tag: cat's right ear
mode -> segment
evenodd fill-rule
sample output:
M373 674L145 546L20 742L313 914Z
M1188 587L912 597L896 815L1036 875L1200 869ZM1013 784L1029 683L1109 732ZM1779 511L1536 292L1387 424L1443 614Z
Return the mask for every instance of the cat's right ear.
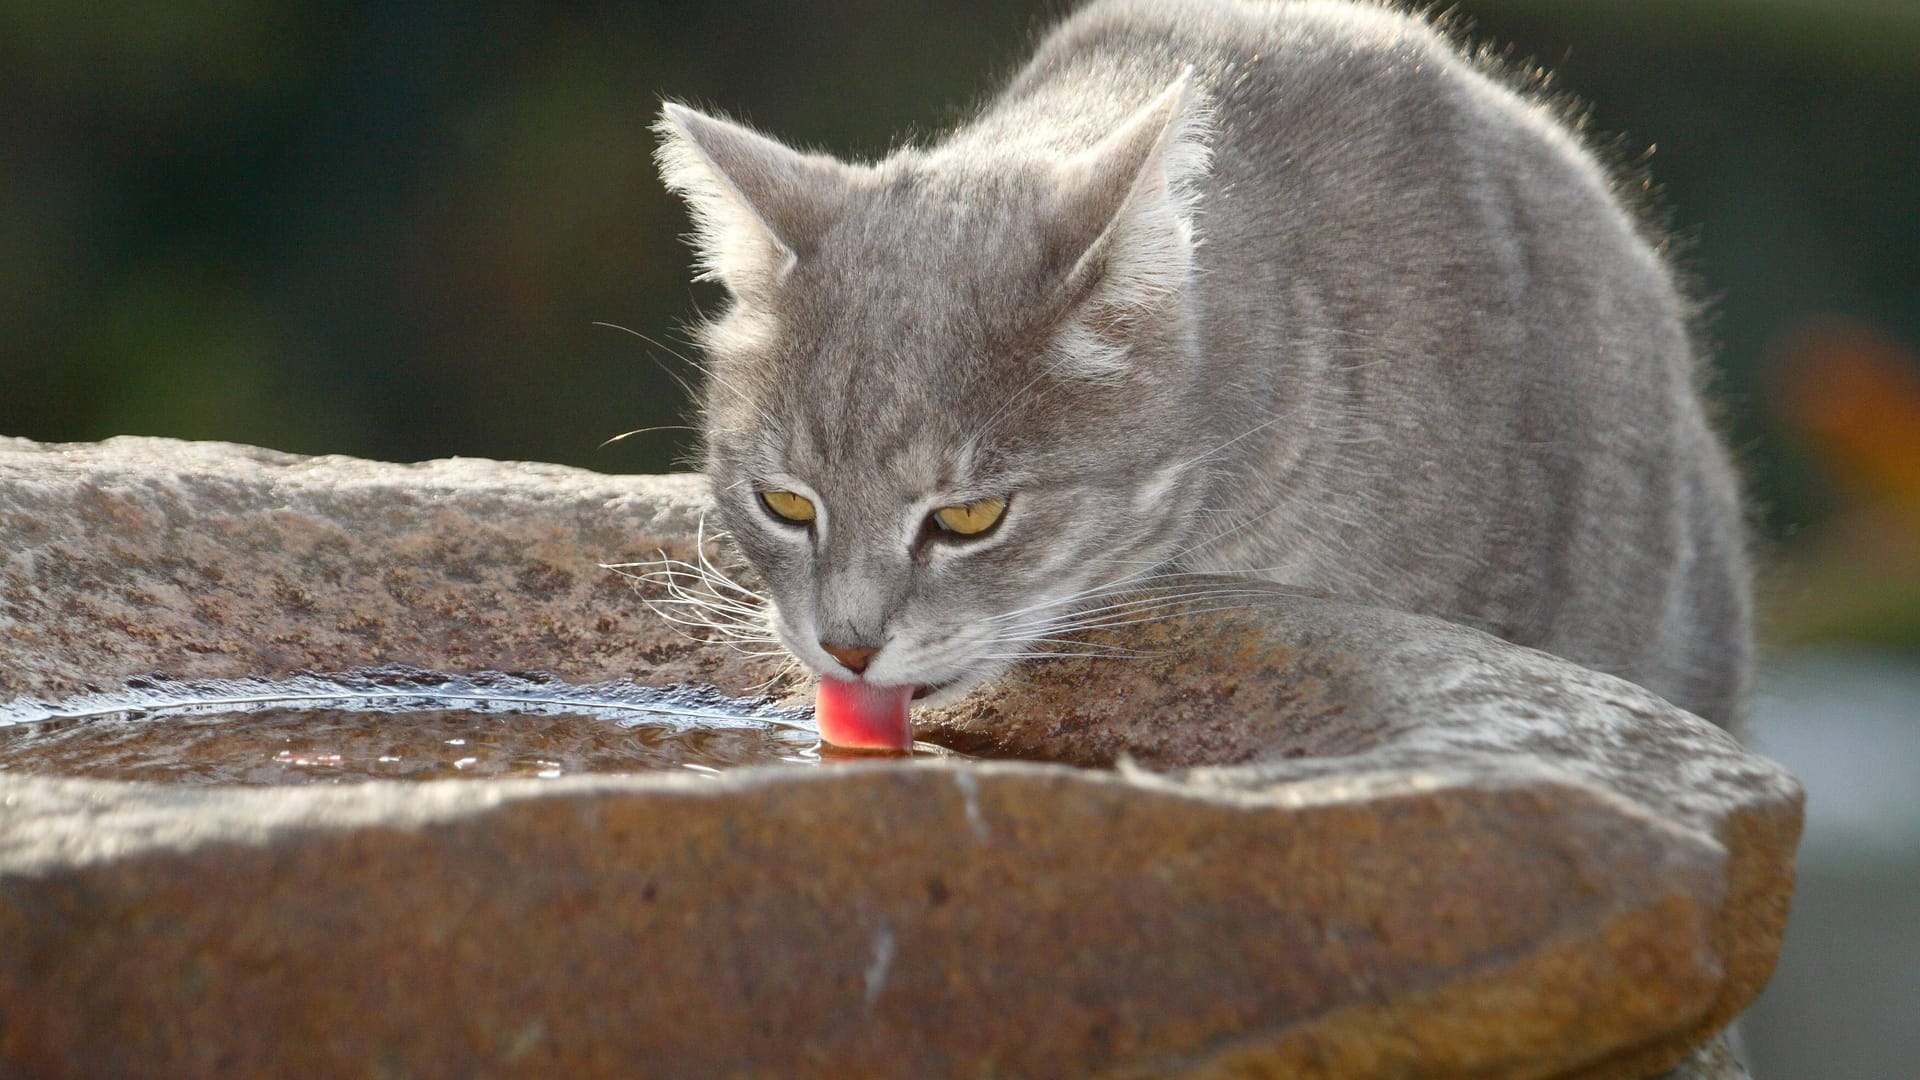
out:
M1059 251L1072 259L1056 294L1072 307L1055 332L1055 353L1061 369L1099 378L1124 372L1130 329L1184 294L1194 271L1195 230L1199 184L1209 170L1213 114L1190 69L1091 148L1063 163L1056 174L1059 189L1052 235Z
M668 101L653 128L661 141L655 155L666 186L687 200L694 222L693 240L702 278L722 280L738 297L749 298L771 291L810 251L815 240L839 214L847 186L848 167L824 155L803 154L747 128Z

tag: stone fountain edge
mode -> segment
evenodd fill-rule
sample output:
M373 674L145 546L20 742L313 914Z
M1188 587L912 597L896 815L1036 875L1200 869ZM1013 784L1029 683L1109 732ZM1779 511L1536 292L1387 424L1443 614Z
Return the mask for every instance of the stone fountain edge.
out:
M465 460L400 465L144 438L63 447L0 439L0 696L65 694L156 671L202 678L394 662L449 669L541 670L585 682L651 667L667 679L742 688L765 680L765 666L670 639L598 564L689 553L701 517L697 477L610 477L562 467ZM1637 688L1444 624L1277 595L1274 608L1248 617L1176 619L1147 633L1173 659L1116 678L1063 661L1043 681L999 691L930 720L929 729L976 737L1020 707L1051 722L1011 736L1036 754L1078 737L1183 772L1171 777L1124 776L1125 789L1046 779L1060 767L987 765L977 773L988 790L1033 793L1060 781L1074 793L1187 789L1191 806L1271 808L1291 798L1322 819L1343 806L1332 788L1358 789L1355 767L1403 793L1428 784L1425 808L1448 836L1492 845L1539 812L1573 822L1550 857L1564 859L1626 829L1633 859L1661 851L1684 864L1682 911L1641 924L1598 918L1586 958L1692 955L1678 987L1631 1040L1603 1016L1563 1017L1543 1030L1601 1036L1559 1070L1580 1075L1637 1076L1667 1065L1734 1015L1766 979L1784 922L1801 796L1789 777ZM744 776L706 789L696 780L582 781L408 794L413 813L347 828L291 828L267 843L235 843L196 794L0 776L0 835L25 836L65 819L97 840L89 866L27 868L20 842L0 845L0 955L23 956L51 896L65 919L84 917L82 878L112 880L122 871L219 883L218 861L194 862L193 851L147 846L138 830L111 841L115 809L199 819L200 851L250 852L297 866L330 843L365 857L364 836L461 835L459 822L509 820L535 806L620 806L683 791L806 790L807 781ZM1366 1011L1311 1011L1280 1023L1245 1020L1240 1038L1203 1038L1172 1054L1130 1044L1149 1070L1208 1073L1300 1052L1365 1070L1362 1054L1390 1049L1419 1017ZM1486 696L1504 673L1543 671L1578 694L1509 700L1579 714L1605 753L1576 763L1584 776L1541 763L1561 752ZM1399 744L1276 761L1258 748L1295 719L1399 725ZM1675 788L1632 797L1633 748L1615 745L1619 732L1667 739L1671 752L1701 752L1704 801ZM0 1060L24 1060L22 1018L34 1008L33 982L0 972ZM348 803L285 791L224 804L257 833L262 806L307 806L339 823ZM1429 693L1418 676L1453 656L1480 663L1460 694ZM1114 1026L1082 1018L1088 1047L1120 1069ZM1401 1049L1427 1061L1493 1044L1439 1040ZM1458 1035L1464 1024L1407 985L1398 1003L1456 1019L1431 1030ZM858 766L843 775L933 776L947 768ZM1264 656L1257 672L1231 671L1233 693L1211 663ZM1487 751L1473 731L1490 723L1511 745ZM1477 811L1469 796L1504 799L1506 820ZM1640 889L1619 911L1645 911L1659 890ZM1483 1037L1509 1036L1490 1014L1479 1016ZM1445 871L1410 860L1400 868L1412 876ZM1530 976L1548 986L1566 966ZM1306 879L1339 875L1337 860Z

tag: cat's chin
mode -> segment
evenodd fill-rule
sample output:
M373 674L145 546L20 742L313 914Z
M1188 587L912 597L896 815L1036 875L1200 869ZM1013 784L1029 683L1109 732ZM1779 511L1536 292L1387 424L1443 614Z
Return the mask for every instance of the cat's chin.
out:
M990 680L991 675L963 675L941 682L926 684L915 684L910 701L913 706L941 706L959 701L972 691Z
M894 686L911 685L913 690L908 703L912 706L944 706L960 701L975 690L993 681L1013 667L1012 663L1002 661L949 666L944 664L917 672L902 672L891 667L877 680L877 684ZM823 666L796 650L788 649L815 678L849 681L847 671L836 666ZM875 683L875 672L869 671L863 676L855 676L850 680L857 683ZM923 682L913 678L914 674L934 677L929 681Z
M912 697L912 703L917 706L922 705L944 705L959 700L985 680L978 680L961 678L943 683L917 686Z
M972 673L958 676L943 682L917 685L912 700L914 706L941 706L955 703L994 678L997 672L984 673Z

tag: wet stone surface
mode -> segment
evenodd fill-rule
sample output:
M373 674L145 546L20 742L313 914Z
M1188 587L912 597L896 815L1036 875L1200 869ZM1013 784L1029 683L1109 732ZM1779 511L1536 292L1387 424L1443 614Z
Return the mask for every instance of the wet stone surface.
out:
M741 766L819 763L818 739L803 729L750 725L724 727L642 721L624 725L580 715L528 716L427 709L386 713L353 713L335 709L266 709L166 718L113 717L46 722L0 733L0 771L185 785L279 785L390 780L532 778L679 768L708 773Z

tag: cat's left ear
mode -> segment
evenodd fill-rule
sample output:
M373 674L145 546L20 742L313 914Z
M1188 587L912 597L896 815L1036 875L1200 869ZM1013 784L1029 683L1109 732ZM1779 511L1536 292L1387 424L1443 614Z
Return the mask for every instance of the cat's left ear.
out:
M1064 162L1058 171L1058 203L1054 221L1056 243L1068 268L1059 289L1067 310L1056 334L1056 359L1069 370L1096 377L1123 371L1129 330L1184 295L1194 271L1195 217L1200 181L1209 173L1213 112L1190 69L1090 149Z
M686 198L695 224L693 239L703 278L721 279L737 297L750 298L771 291L810 251L816 239L840 215L849 181L849 168L828 156L802 153L744 127L668 101L654 127L661 140L656 156L666 187Z

